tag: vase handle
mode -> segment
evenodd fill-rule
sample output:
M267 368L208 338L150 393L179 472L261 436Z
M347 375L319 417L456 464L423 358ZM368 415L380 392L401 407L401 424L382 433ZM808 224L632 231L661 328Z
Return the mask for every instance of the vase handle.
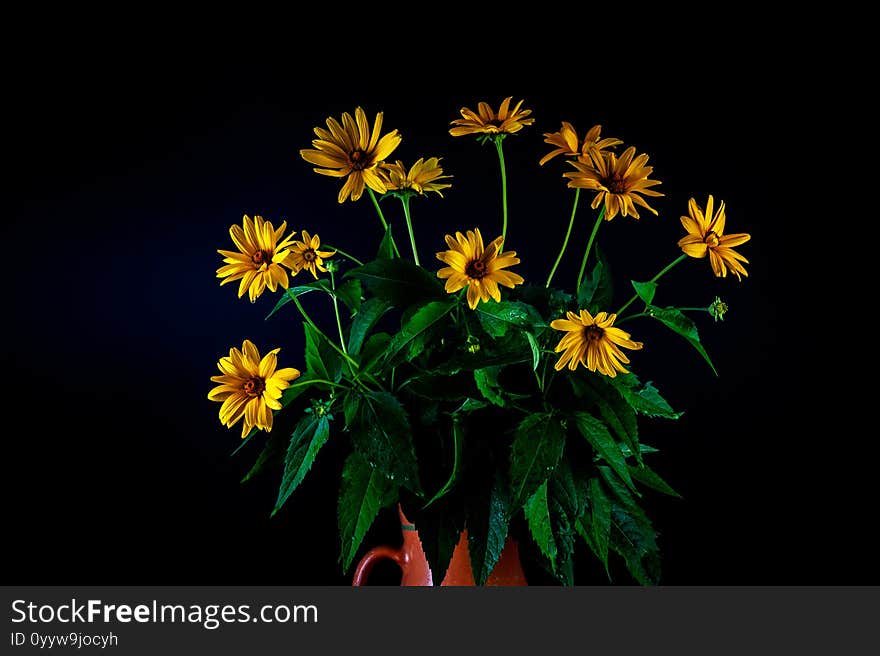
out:
M378 546L368 551L359 562L355 571L352 584L354 586L361 586L365 585L367 579L375 563L380 560L385 559L393 560L403 570L405 559L402 549L397 549L387 546Z

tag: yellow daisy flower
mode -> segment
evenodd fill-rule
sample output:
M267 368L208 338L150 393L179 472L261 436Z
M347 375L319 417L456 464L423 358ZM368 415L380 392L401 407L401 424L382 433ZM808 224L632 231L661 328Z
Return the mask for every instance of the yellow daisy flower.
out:
M483 134L487 135L510 134L517 132L525 126L534 124L534 118L527 118L532 111L527 109L521 110L523 100L518 101L513 110L509 110L512 97L507 97L496 112L485 102L479 102L477 113L466 107L461 108L460 112L463 118L454 120L450 123L455 126L448 131L453 136L462 136L472 134Z
M592 208L596 209L604 202L606 206L605 220L611 220L619 213L624 216L631 215L636 219L640 218L634 203L639 205L657 215L657 211L650 207L640 194L656 197L664 195L649 188L661 182L648 179L654 168L646 165L649 158L646 153L635 157L635 147L628 147L619 159L614 152L589 150L586 155L570 162L578 171L563 173L569 180L568 187L598 191L592 203Z
M273 411L282 409L279 399L292 380L300 377L300 371L293 368L276 369L278 348L274 349L261 358L256 346L250 340L244 340L241 350L232 347L228 357L221 357L217 364L222 375L210 377L212 382L219 384L208 393L209 400L222 402L219 412L220 420L228 429L242 418L242 439L255 427L270 432L273 424Z
M311 236L307 231L302 230L302 241L295 240L290 248L290 253L285 263L296 273L304 269L310 271L317 280L317 271L328 272L324 265L324 259L335 255L335 251L320 251L320 239L318 235Z
M431 191L435 192L442 197L441 189L451 188L451 184L439 181L449 179L453 176L443 175L443 170L439 163L439 158L433 157L426 160L419 158L408 171L400 160L393 164L384 163L380 171L383 175L383 180L388 191L398 191L411 190L421 195Z
M573 312L567 312L567 319L557 319L550 323L552 328L566 333L555 348L556 352L563 352L554 367L558 371L567 365L570 370L574 371L578 364L583 364L591 371L595 371L613 378L618 372L629 373L621 364L631 362L619 347L635 350L642 349L643 343L630 340L630 334L612 326L618 315L600 312L594 317L586 310L581 310L579 315Z
M709 194L705 214L693 198L689 199L689 216L682 216L680 220L688 235L678 241L678 245L688 257L705 258L708 252L711 267L717 277L726 277L728 268L741 280L741 276L748 276L747 272L740 262L748 263L747 259L732 249L750 240L750 235L746 233L723 235L726 220L725 203L721 202L717 212L713 215L714 198Z
M445 238L450 250L436 253L436 257L448 265L437 272L439 278L446 279L445 287L446 293L454 293L467 286L467 300L471 309L475 309L479 301L487 302L491 296L497 303L501 300L499 284L511 288L524 282L523 277L503 269L520 263L515 251L500 252L503 238L499 236L484 248L484 241L478 228L473 231L467 231L467 236L458 231L454 237L446 234Z
M544 133L545 143L557 147L538 162L543 166L546 162L559 155L570 157L587 156L590 150L601 151L607 148L624 143L616 138L600 138L601 132L601 125L595 125L587 133L582 142L578 139L576 131L570 123L563 121L561 129L555 133Z
M320 174L347 179L338 195L338 202L342 203L350 196L353 201L360 199L366 185L378 193L385 193L386 187L376 168L400 145L401 137L396 129L380 138L384 113L378 112L371 132L364 110L357 106L354 119L349 113L343 113L341 124L332 117L326 119L327 129L316 127L313 132L319 137L311 142L315 149L304 149L299 152L307 162L315 165L314 171Z
M282 239L287 226L285 220L276 231L271 222L266 221L259 215L252 220L245 214L242 226L234 225L230 227L230 235L239 252L218 250L224 257L224 265L217 270L217 278L223 278L221 285L240 279L238 294L240 299L247 290L251 302L255 301L267 287L274 293L279 285L286 289L289 284L288 274L281 264L288 257L291 240L295 232Z

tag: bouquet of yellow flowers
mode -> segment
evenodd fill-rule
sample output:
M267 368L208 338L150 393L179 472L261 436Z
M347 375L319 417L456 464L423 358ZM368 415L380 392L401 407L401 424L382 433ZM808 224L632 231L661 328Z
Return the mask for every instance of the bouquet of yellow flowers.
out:
M328 439L343 441L347 450L337 501L341 567L348 571L380 509L400 504L418 527L433 571L443 571L464 528L474 580L482 585L498 560L507 535L517 527L533 542L542 564L564 584L573 584L573 553L581 539L608 570L609 554L618 553L635 579L646 585L658 581L660 558L654 529L640 502L645 489L677 494L647 463L658 450L639 441L639 416L672 420L680 417L651 382L643 382L627 367L644 344L637 340L639 320L659 322L689 343L715 371L689 312L722 319L728 307L719 298L701 307L657 306L653 301L664 274L689 258L707 258L715 276L746 276L745 258L734 249L749 240L749 234L727 232L725 205L710 195L703 206L692 198L681 220L680 254L648 281L632 281L632 297L615 304L608 263L598 246L599 228L614 221L640 219L640 211L658 215L648 200L660 196L648 156L593 127L581 137L569 122L544 137L551 149L538 163L564 158L567 186L575 191L568 226L545 280L527 282L516 270L520 260L508 240L506 139L534 123L529 109L507 97L496 110L483 101L454 120L449 134L494 144L500 167L502 208L500 226L477 225L465 219L456 234L431 236L436 257L420 259L410 205L413 196L441 195L452 184L438 157L421 157L410 166L391 158L402 141L397 129L383 134L383 113L371 123L361 107L314 129L316 137L300 155L320 174L341 179L337 202L358 201L366 192L382 226L370 260L361 245L329 245L304 228L297 234L255 215L230 228L232 242L217 273L223 284L238 281L238 295L254 301L267 290L281 294L269 316L297 311L305 334L303 356L279 362L279 347L263 353L249 339L220 359L209 398L220 403L219 420L229 428L241 421L241 436L249 442L268 432L264 449L246 479L275 463L282 475L274 512L278 512L307 475ZM596 214L573 289L554 286L555 273L566 254L583 194ZM319 326L302 304L306 294L327 297L336 325ZM410 249L393 232L382 206L392 199L399 200ZM286 411L300 413L292 435L272 431L274 414Z

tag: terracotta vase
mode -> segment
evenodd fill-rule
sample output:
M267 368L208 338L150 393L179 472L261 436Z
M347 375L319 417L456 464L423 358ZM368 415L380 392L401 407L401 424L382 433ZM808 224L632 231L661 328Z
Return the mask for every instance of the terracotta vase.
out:
M370 572L377 561L388 558L398 564L402 571L401 586L434 586L432 572L426 559L416 527L406 518L400 506L398 507L403 537L403 543L400 547L378 546L367 552L357 565L353 579L353 586L365 585ZM523 586L527 585L524 573L522 569L516 542L508 538L496 565L486 581L485 586ZM459 541L455 548L441 586L474 586L475 582L473 577L467 542L467 533L466 528L461 534Z

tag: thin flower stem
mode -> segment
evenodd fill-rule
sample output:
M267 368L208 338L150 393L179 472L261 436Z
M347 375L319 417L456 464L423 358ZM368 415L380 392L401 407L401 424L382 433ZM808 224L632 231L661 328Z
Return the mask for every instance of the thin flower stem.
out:
M619 325L631 319L643 317L648 316L653 316L647 312L643 312L641 313L633 314L618 320L616 323Z
M567 248L574 223L575 217L578 207L580 192L580 188L576 188L574 201L571 213L570 221L568 227L560 252L549 274L545 287L549 288L553 278Z
M331 386L331 387L348 389L347 386L327 380L323 379L308 379L299 383L292 383L287 387L292 388L300 387L313 384L323 384Z
M507 196L507 184L506 169L503 151L502 141L504 141L500 135L495 138L495 143L498 156L501 174L502 188L502 198L503 220L502 232L503 244L506 237L508 219Z
M681 311L701 311L709 313L710 309L707 307L678 307L680 308L675 308Z
M341 349L322 331L320 329L306 312L296 296L292 296L293 301L303 317L310 326L320 335L326 340L328 344L353 366L357 368L357 362Z
M360 266L364 266L364 262L340 249L333 246L325 243L324 246L329 249L350 260L354 263Z
M657 282L661 277L688 257L686 254L683 254L669 264L653 277L649 282ZM638 299L638 294L634 294L615 314L619 315L634 302Z
M367 186L367 190L377 212L385 232L386 234L388 231L388 225L375 194L371 188ZM401 256L392 235L392 246L395 253L398 258Z
M409 205L410 199L410 195L403 195L400 199L402 203L412 249L415 264L420 265L414 234Z
M331 294L339 337L340 343L343 353L347 354L340 316L338 305L338 300L335 293ZM330 270L331 283L331 287L334 293L336 289L335 280L335 274Z
M594 242L599 229L605 216L606 206L603 204L593 228L586 247L579 272L575 289L576 294L580 288L584 275L589 256Z

